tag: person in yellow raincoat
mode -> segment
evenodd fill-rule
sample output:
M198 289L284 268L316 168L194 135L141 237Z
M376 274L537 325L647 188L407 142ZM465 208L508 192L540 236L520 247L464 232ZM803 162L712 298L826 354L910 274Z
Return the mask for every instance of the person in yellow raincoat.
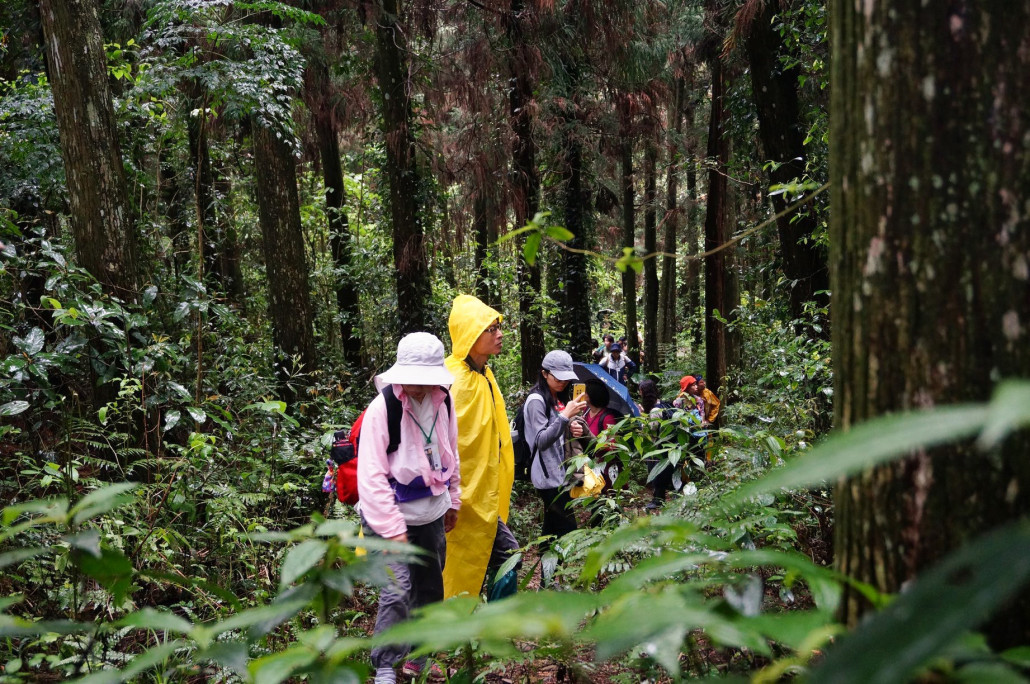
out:
M449 319L452 353L446 360L446 367L456 379L450 389L458 426L458 444L462 490L457 523L447 537L448 556L443 573L445 598L464 593L478 597L489 567L496 570L518 546L507 525L514 474L514 455L503 395L487 362L491 356L499 354L502 348L503 333L500 327L502 315L473 296L461 294L454 299ZM514 573L510 573L510 584L514 584Z

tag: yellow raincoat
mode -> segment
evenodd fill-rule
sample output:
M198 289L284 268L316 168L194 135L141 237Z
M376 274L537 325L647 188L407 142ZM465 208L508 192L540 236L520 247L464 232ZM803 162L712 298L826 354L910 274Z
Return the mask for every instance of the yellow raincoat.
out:
M705 403L707 413L706 420L710 423L714 424L719 414L721 403L714 393L706 387L702 392L702 398Z
M514 458L509 425L503 396L489 367L482 374L471 368L465 359L478 338L501 314L471 295L459 295L454 301L449 319L452 353L446 360L446 366L456 379L450 389L458 425L458 444L462 490L457 525L447 536L447 556L443 574L445 599L465 592L478 597L485 577L499 519L507 523L514 476Z

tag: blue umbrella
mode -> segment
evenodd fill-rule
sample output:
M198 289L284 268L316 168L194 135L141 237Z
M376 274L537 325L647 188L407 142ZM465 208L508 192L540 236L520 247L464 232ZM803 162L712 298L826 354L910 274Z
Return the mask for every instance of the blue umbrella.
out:
M575 373L580 381L597 380L602 382L608 390L609 396L609 407L619 411L625 415L630 415L636 417L640 417L640 411L635 401L631 397L627 388L616 380L603 368L597 364L593 364L577 362L573 364Z

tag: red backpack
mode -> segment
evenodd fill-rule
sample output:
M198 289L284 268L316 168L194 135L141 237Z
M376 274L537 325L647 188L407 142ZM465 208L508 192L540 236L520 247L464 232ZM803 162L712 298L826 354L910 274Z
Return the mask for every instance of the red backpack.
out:
M331 458L336 467L335 486L337 497L342 503L353 505L359 501L357 482L357 461L360 432L367 407L353 423L350 430L342 430L334 433L334 440L330 453ZM401 402L394 394L392 385L387 385L382 391L386 403L388 432L389 440L386 453L390 454L396 451L401 441L400 426L403 409ZM451 409L451 396L445 388L445 403L449 416ZM331 491L331 471L325 477L330 486L323 485L323 491Z

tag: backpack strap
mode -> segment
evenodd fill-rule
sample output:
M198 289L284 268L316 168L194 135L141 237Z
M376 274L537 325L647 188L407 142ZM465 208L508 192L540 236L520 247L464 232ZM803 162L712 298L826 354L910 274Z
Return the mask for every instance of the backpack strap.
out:
M392 385L388 384L382 391L386 405L389 441L386 453L390 454L396 451L401 441L401 421L403 413L403 407L400 399L396 397ZM447 408L449 419L452 409L451 395L446 388L441 387L445 394L444 402Z
M551 407L543 396L537 392L531 392L527 398L523 405L523 414L525 411L525 407L531 397L535 396L539 397L545 408L545 416L549 422L551 411ZM538 454L534 439L531 444L528 439L526 441L530 449L530 465L534 462ZM545 478L549 478L549 472L543 459L541 459L540 463L544 473Z

